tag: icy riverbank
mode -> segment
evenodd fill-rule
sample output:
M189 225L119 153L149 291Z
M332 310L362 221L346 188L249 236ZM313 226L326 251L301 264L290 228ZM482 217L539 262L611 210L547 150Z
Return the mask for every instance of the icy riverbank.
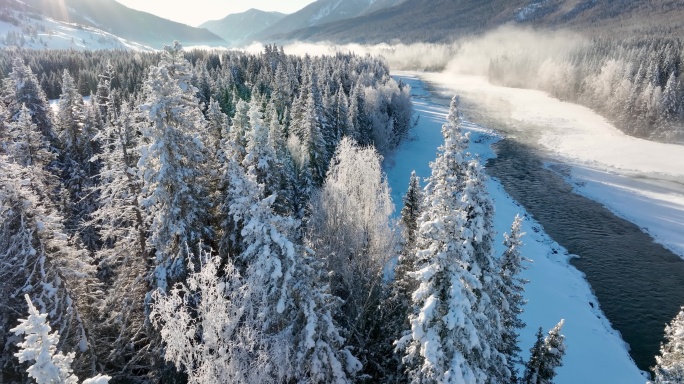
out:
M645 383L644 379L627 352L626 345L598 308L589 304L597 302L582 274L569 264L566 252L543 232L539 224L528 218L524 221L525 239L524 254L535 261L525 273L525 277L530 280L526 292L527 304L522 319L528 324L521 336L523 353L525 358L534 340L534 334L539 326L547 330L562 318L566 320L565 332L568 348L563 367L559 369L556 383ZM446 107L436 104L419 79L409 74L401 74L402 79L413 87L415 111L420 117L418 126L412 130L410 139L405 141L395 153L386 160L386 170L395 203L400 207L401 197L406 189L411 171L415 169L419 176L424 178L430 175L429 162L434 160L438 146L442 143L441 128L447 112ZM500 183L489 179L488 188L496 204L495 226L498 232L498 253L503 251L501 244L503 233L507 231L516 214L525 214L524 209L507 195ZM471 133L471 151L486 159L494 155L490 145L498 139L493 132L468 123L466 127Z
M548 151L551 155L572 168L564 176L574 184L576 192L601 203L615 213L639 226L659 243L684 258L684 161L684 146L660 143L631 137L618 130L602 117L588 108L556 99L541 91L503 87L489 84L484 77L447 73L420 73L420 78L440 88L440 92L461 94L465 102L478 111L479 118L513 136L524 137L529 144Z

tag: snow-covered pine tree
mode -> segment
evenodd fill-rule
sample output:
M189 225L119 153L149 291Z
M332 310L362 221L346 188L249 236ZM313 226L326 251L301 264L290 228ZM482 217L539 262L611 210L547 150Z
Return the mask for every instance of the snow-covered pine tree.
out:
M229 117L221 111L220 104L211 97L206 114L207 124L207 147L211 158L217 161L218 155L221 148L221 142L228 133L229 125Z
M98 337L101 341L98 351L99 358L105 366L130 380L138 380L150 370L151 363L150 338L146 331L145 297L150 288L146 280L149 272L153 267L147 251L147 226L144 220L145 215L138 201L141 191L142 182L137 172L138 125L135 120L136 114L128 103L124 103L117 117L110 120L97 137L102 146L102 153L98 156L101 163L100 182L93 193L98 196L98 209L94 212L89 225L96 229L104 245L94 254L99 266L99 276L106 286L106 294L101 313L102 319L98 326Z
M24 306L18 293L27 293L34 297L43 313L51 313L51 325L60 331L64 339L61 343L62 348L78 348L77 369L81 370L96 363L93 351L94 342L90 331L93 324L93 308L100 299L99 285L94 276L94 270L89 255L70 242L63 227L63 219L49 198L50 188L40 183L49 177L40 175L43 170L36 165L23 166L10 162L6 156L0 156L0 251L0 262L4 266L0 272L0 278L3 282L0 303L3 312L0 340L3 346L7 343L9 324L17 320L11 315ZM8 364L12 356L6 347L2 353L0 365L9 377L20 374L12 364Z
M499 261L499 273L502 284L502 302L497 304L501 309L501 320L503 328L501 336L502 346L499 350L505 355L508 368L511 373L511 382L517 382L517 375L516 364L523 364L519 354L521 350L518 343L519 330L525 327L525 323L520 319L520 315L523 311L522 307L526 302L523 295L525 285L528 281L520 276L522 270L526 269L522 262L530 262L521 254L522 238L525 234L522 230L522 218L517 215L511 226L510 234L504 234L504 244L506 248Z
M22 106L26 106L31 112L32 119L42 133L50 142L52 147L58 147L58 140L57 136L53 130L51 119L51 110L46 96L39 83L37 78L28 66L25 65L22 58L18 57L13 61L12 70L3 81L2 97L9 110L10 117L13 121L17 119Z
M418 220L422 210L423 195L418 176L412 171L408 189L403 198L404 205L401 212L400 222L402 231L401 248L394 269L394 278L389 284L389 289L382 299L380 314L381 318L382 340L380 353L384 356L385 362L382 367L383 382L405 382L407 379L402 368L401 355L395 352L395 341L406 335L406 330L411 327L407 320L412 308L412 301L411 296L416 287L416 281L409 273L413 268L415 260L415 244L418 228Z
M93 110L84 105L83 98L76 88L74 81L67 70L64 70L62 80L62 93L59 100L59 107L56 118L56 126L63 148L59 158L62 174L61 178L65 188L63 192L63 213L67 220L65 225L68 232L76 236L89 250L94 251L99 241L89 228L82 229L82 224L90 219L90 215L95 208L94 196L90 192L96 181L97 171L97 164L90 162L97 150L94 139L100 127L99 110L96 117Z
M349 102L343 87L340 83L338 86L338 91L335 97L335 101L334 105L336 108L333 114L333 128L334 128L339 141L342 137L346 136L351 138L353 135L353 129L349 117Z
M372 126L365 110L365 93L363 85L358 81L354 86L349 97L349 117L348 119L352 128L352 136L360 145L364 146L373 144L373 137Z
M321 185L325 177L329 159L326 149L326 144L323 137L322 130L322 115L320 101L320 92L317 87L315 77L312 66L310 63L304 68L303 78L303 82L300 88L300 93L293 104L292 109L292 119L290 127L290 135L296 136L300 141L302 148L302 152L306 154L306 164L308 171L312 178L314 185Z
M78 92L73 78L65 68L62 78L62 91L58 104L59 108L56 117L56 125L64 150L69 158L75 158L76 161L80 160L79 151L82 144L81 130L83 125L84 112L83 97Z
M0 154L6 154L8 145L10 141L9 126L10 121L9 116L9 112L3 102L0 102Z
M402 232L405 248L412 249L415 245L418 228L418 221L422 210L423 196L423 192L420 186L420 179L413 170L410 177L408 190L407 191L403 198L403 207L401 211L401 216Z
M662 138L673 139L672 135L669 137L667 136L674 134L672 121L676 118L678 106L677 93L677 79L674 70L669 77L658 102L659 112L654 129L653 136Z
M114 69L110 61L107 61L104 72L98 75L98 82L95 97L91 99L98 108L104 122L110 121L110 113L113 112L111 109L113 102L110 97L111 95L111 82L114 75Z
M66 355L56 350L60 337L58 331L51 332L51 328L47 321L47 314L41 314L33 305L27 293L24 298L28 304L29 314L28 319L20 319L20 324L9 331L18 336L25 335L23 342L18 343L19 352L15 354L20 363L33 362L27 370L28 375L39 384L50 384L54 383L77 384L78 380L71 367L75 355L73 352Z
M30 110L23 105L16 121L7 125L9 129L8 135L11 139L3 144L8 146L6 150L10 157L16 162L24 167L34 167L38 172L34 173L35 178L31 180L46 187L54 188L56 180L52 175L46 172L46 169L56 156L50 151L50 144L32 121Z
M35 380L37 384L51 384L55 383L70 384L78 384L78 379L74 374L71 366L75 356L73 352L65 354L57 350L60 339L59 331L53 331L47 321L47 314L41 313L35 308L28 294L24 298L28 304L29 315L28 319L20 319L20 324L9 330L17 336L25 335L23 341L18 343L19 352L15 354L20 363L32 362L27 371L28 375ZM83 381L83 384L106 384L111 380L109 376L97 374L97 376Z
M654 384L679 384L684 383L684 306L682 308L675 318L665 327L665 342L661 344L660 355L656 357L656 365L653 369L655 375Z
M548 335L544 337L541 327L538 329L536 342L530 351L531 355L529 360L526 365L525 373L522 379L522 384L552 384L554 378L556 374L555 370L562 365L562 359L565 353L565 337L560 333L565 320L561 320L553 329L549 331Z
M246 155L247 137L247 133L250 128L250 124L249 115L250 107L248 103L240 99L235 106L235 114L231 121L232 123L229 130L226 140L230 142L229 144L232 148L232 155L235 156L235 160L241 163Z
M213 82L208 70L206 60L198 60L195 65L194 69L193 84L196 87L197 91L196 95L202 106L203 111L206 111L212 98L212 94Z
M321 124L322 134L326 148L326 154L333 154L341 138L338 128L336 114L338 108L336 104L337 101L336 94L333 94L329 81L324 81L324 78L328 76L324 71L324 75L319 77L319 89L323 89L321 100L322 119Z
M260 110L260 103L253 101L250 106L249 115L250 128L246 133L247 144L245 149L246 155L242 162L243 167L250 172L249 176L254 179L257 183L263 185L265 194L269 195L277 193L278 182L275 174L276 160L275 150L272 146L269 140L269 129L266 125L263 114Z
M190 63L183 58L180 44L176 41L172 47L165 47L159 66L152 67L144 86L145 103L141 106L146 122L140 127L144 138L140 146L141 157L137 165L143 179L142 194L139 201L146 214L146 222L149 226L148 246L155 258L155 269L151 277L154 287L165 291L171 283L183 278L189 249L195 249L201 240L209 237L211 231L208 222L209 203L206 189L205 148L198 132L205 132L206 121L199 107L195 88L191 85L192 69Z
M461 119L458 109L458 98L454 97L447 120L442 129L445 140L435 161L431 163L432 175L425 189L425 210L420 218L415 265L413 275L418 281L418 287L413 294L414 312L409 318L412 330L398 342L398 347L405 350L404 363L411 382L461 382L486 383L493 371L492 364L501 363L496 357L495 341L486 339L493 334L490 323L483 322L493 306L483 285L492 277L483 273L491 261L487 242L492 235L487 210L489 209L478 162L467 162L468 135L461 132Z
M354 372L360 368L357 360L345 349L340 349L343 341L330 313L338 306L338 299L326 292L326 287L313 288L311 278L321 272L304 258L297 268L299 272L292 279L298 281L292 294L291 303L272 319L254 318L254 314L245 311L253 305L250 288L230 260L223 261L203 253L201 270L189 275L185 284L179 283L166 295L156 292L151 319L160 328L166 345L165 358L187 373L190 383L222 382L277 383L288 381L320 383L349 383ZM289 324L279 329L261 328L263 322L279 322L286 318Z
M472 365L478 364L481 369L487 372L488 381L497 383L510 381L511 372L508 371L505 355L501 354L503 326L501 319L501 314L503 298L502 289L503 285L494 253L493 243L495 234L493 223L494 205L486 190L484 170L477 160L473 159L466 165L465 184L460 198L461 226L461 238L463 242L463 251L470 254L474 262L469 271L480 280L480 285L474 288L478 298L476 312L483 315L476 318L476 322L481 348L480 355L471 361Z
M291 81L289 78L287 70L287 65L281 61L278 63L271 87L272 89L271 98L280 119L284 116L286 110L291 103L292 95L293 93Z
M272 191L277 191L274 207L276 213L287 216L295 213L295 201L297 198L294 193L296 180L295 165L291 156L287 148L287 143L284 130L285 126L280 120L275 103L269 103L267 107L268 125L268 140L270 147L272 147L275 155L274 159L273 176L277 184Z

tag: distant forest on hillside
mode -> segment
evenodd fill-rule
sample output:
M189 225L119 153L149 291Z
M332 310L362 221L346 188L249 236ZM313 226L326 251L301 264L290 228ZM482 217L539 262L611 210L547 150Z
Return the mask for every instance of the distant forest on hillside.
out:
M609 119L620 129L633 136L660 141L684 143L684 40L678 37L635 37L626 39L598 38L571 45L559 54L549 55L543 47L530 47L525 52L515 51L505 53L491 60L489 67L489 78L492 83L508 86L541 89L560 99L589 106Z

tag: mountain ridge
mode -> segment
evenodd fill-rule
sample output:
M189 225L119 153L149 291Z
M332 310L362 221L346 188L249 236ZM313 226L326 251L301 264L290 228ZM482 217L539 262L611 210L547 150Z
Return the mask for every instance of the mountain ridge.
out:
M407 0L317 0L292 14L288 15L278 22L261 32L255 35L255 39L266 42L274 36L284 35L295 30L318 26L333 22L349 19L366 13L370 11L382 9L405 2Z
M113 0L61 0L57 3L53 0L24 0L25 3L40 11L43 15L59 21L74 23L101 29L114 35L159 49L164 45L176 40L181 41L185 45L199 45L220 46L226 43L222 38L206 29L192 27L188 25L172 21L146 12L135 10Z
M250 39L267 28L286 17L286 14L275 12L268 12L253 8L241 13L231 14L219 20L211 20L203 23L198 27L207 29L225 40L231 46L237 46L251 43Z
M352 18L304 28L271 36L277 42L294 41L333 41L337 43L388 43L400 41L405 43L420 42L449 42L467 35L480 33L508 23L518 25L549 28L567 28L595 34L616 33L635 33L657 30L684 31L684 0L654 0L647 2L638 2L627 0L513 0L509 1L497 0L484 2L476 0L407 0L396 5Z

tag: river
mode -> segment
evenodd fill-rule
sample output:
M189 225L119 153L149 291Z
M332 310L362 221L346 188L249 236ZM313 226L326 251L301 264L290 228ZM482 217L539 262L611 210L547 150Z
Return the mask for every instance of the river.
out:
M526 130L520 128L520 119L513 121L503 118L509 111L493 117L482 111L498 107L488 100L484 106L483 98L469 98L466 92L463 104L465 115L472 121L495 130L507 138L497 143L494 147L497 157L490 160L486 166L487 172L502 183L507 193L524 206L543 227L546 233L576 257L570 263L584 273L606 316L630 347L630 354L640 369L648 371L654 364L664 333L664 326L676 315L684 301L684 260L653 240L636 225L617 216L601 204L574 193L571 185L557 173L544 166L550 162L562 163L563 159L548 152L535 143L543 136L544 129ZM430 84L434 96L449 93L442 84L434 82ZM547 120L535 117L535 125L549 124ZM499 107L507 109L506 103L499 103ZM448 102L444 98L440 103Z

